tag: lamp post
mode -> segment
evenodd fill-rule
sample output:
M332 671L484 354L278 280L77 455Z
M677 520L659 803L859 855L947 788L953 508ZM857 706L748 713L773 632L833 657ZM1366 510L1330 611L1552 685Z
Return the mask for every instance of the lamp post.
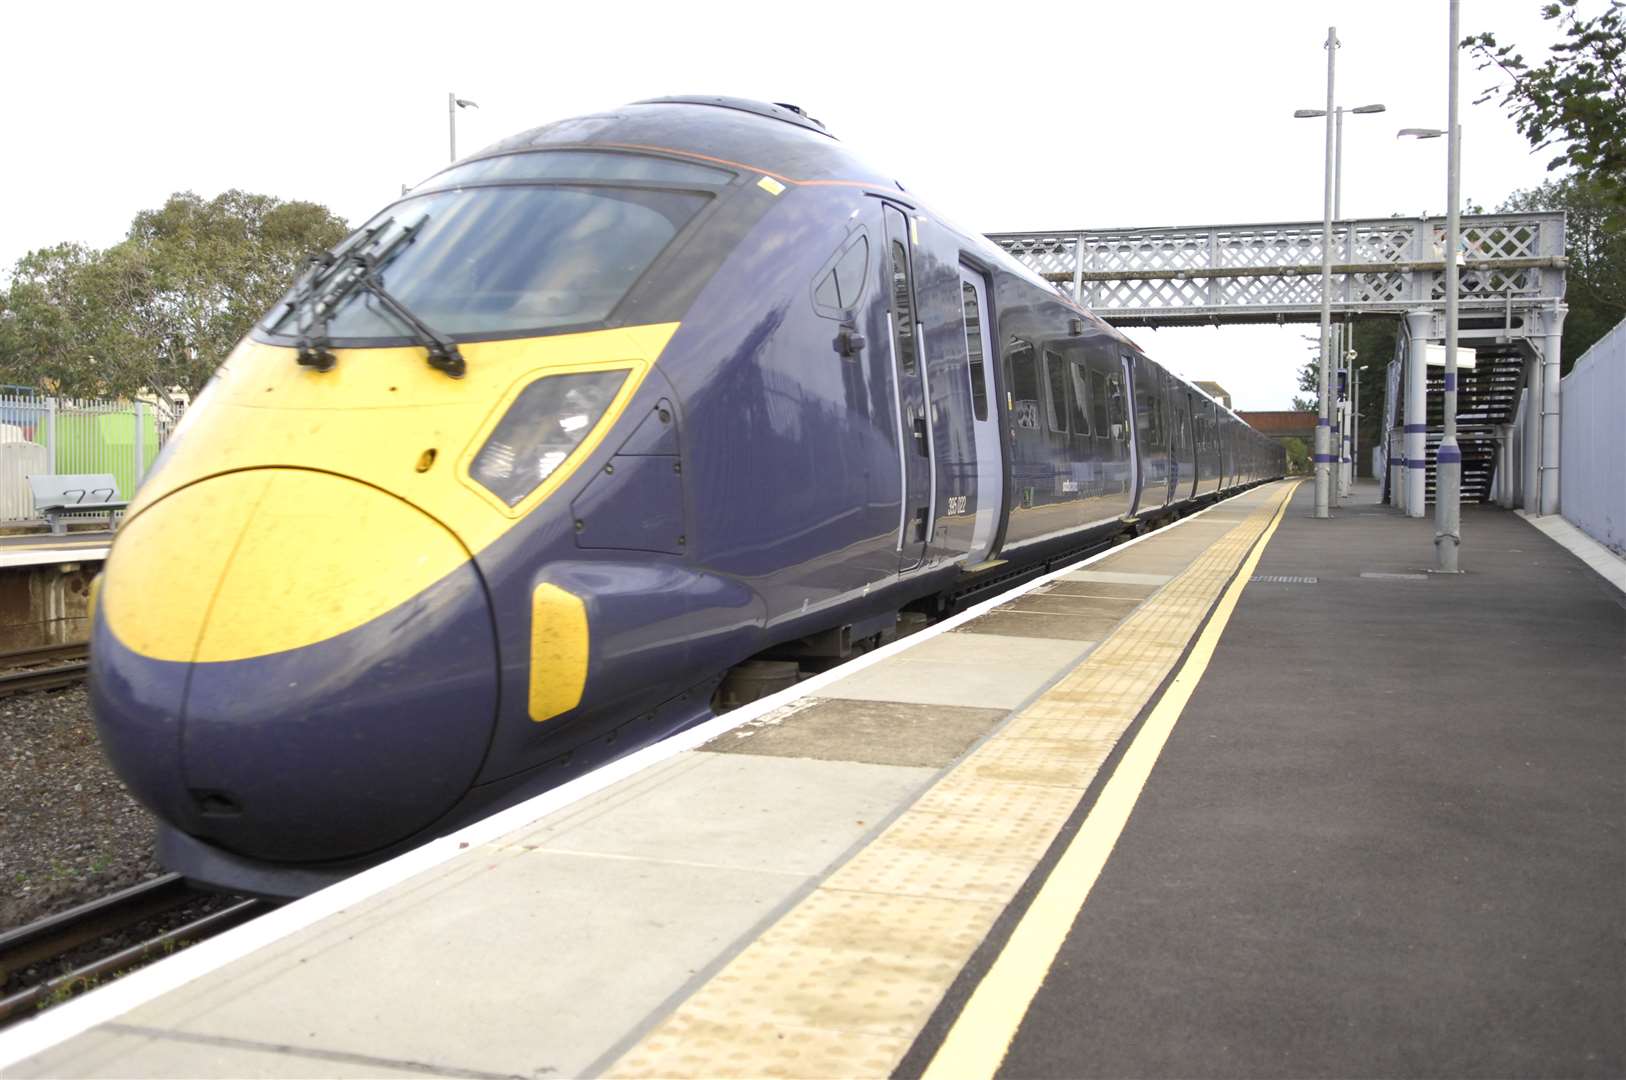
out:
M1341 218L1341 168L1342 122L1345 113L1372 114L1387 111L1384 104L1371 104L1349 108L1333 105L1332 66L1331 52L1337 47L1335 35L1329 31L1329 82L1328 105L1327 109L1299 109L1294 112L1294 118L1328 118L1331 165L1331 207L1324 225L1323 292L1323 313L1324 339L1334 336L1330 327L1330 300L1331 220ZM1347 488L1343 463L1350 443L1346 417L1340 407L1337 422L1337 446L1332 448L1330 466L1337 466L1328 497L1334 505ZM1330 356L1335 367L1343 372L1347 387L1352 381L1345 367L1346 341L1340 340L1336 348L1326 344L1322 348L1323 368ZM1320 473L1318 465L1317 480L1317 517L1324 517ZM1331 374L1332 386L1336 389L1338 376L1336 371ZM1321 394L1325 397L1328 383L1321 382ZM1318 442L1321 437L1318 423Z
M1459 0L1449 0L1449 36L1448 125L1446 129L1406 128L1397 135L1436 139L1448 133L1447 222L1444 246L1445 294L1445 357L1442 440L1436 458L1436 573L1458 573L1458 555L1461 542L1460 511L1461 459L1457 436L1457 410L1460 213L1460 166L1462 129L1458 119L1458 52Z
M1344 113L1369 114L1386 112L1386 106L1382 104L1370 104L1362 106L1347 108L1339 106L1334 109L1334 206L1333 215L1335 219L1341 218L1341 158L1342 124ZM1314 118L1326 116L1326 110L1299 109L1294 112L1294 118Z
M458 108L479 108L478 104L471 100L458 98L453 92L448 92L448 101L449 143L450 158L451 162L456 162L456 113Z

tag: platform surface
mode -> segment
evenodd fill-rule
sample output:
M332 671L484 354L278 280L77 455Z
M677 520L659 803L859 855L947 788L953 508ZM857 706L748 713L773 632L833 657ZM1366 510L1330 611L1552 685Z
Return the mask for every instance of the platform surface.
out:
M0 569L67 562L100 561L106 559L114 534L109 531L75 531L56 535L45 532L0 536Z
M1626 780L1626 601L1584 564L1512 514L1465 507L1464 576L1430 578L1432 526L1365 503L1348 506L1331 523L1308 520L1309 485L1271 484L1109 554L738 728L309 925L6 1069L6 1076L512 1076L933 1075L1081 1076L1618 1075L1626 1068ZM1057 896L1138 761L1149 768L1076 911ZM1032 950L1031 926L1047 919L1059 929L1050 952ZM1031 998L977 992L1012 973ZM977 1002L1003 1004L1008 1029Z

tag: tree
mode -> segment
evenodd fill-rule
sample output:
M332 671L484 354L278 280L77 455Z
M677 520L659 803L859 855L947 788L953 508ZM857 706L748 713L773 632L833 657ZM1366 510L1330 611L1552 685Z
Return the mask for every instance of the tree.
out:
M1500 207L1502 212L1564 211L1566 215L1566 301L1570 309L1564 323L1561 356L1565 373L1586 350L1626 316L1626 204L1612 197L1607 185L1578 172L1533 189L1514 191Z
M348 232L345 223L321 206L232 190L207 201L189 192L173 195L163 207L137 214L124 241L100 253L73 243L33 252L19 260L0 309L0 369L17 372L21 380L72 395L132 396L145 390L178 387L191 394L199 390L229 351L286 290L310 253L333 246Z
M1348 346L1356 352L1354 364L1359 391L1356 471L1358 475L1370 475L1370 459L1367 450L1383 438L1383 411L1388 363L1393 359L1399 322L1392 319L1362 319L1349 323ZM1319 360L1313 358L1298 370L1298 389L1308 396L1294 396L1293 401L1294 410L1318 412Z
M1549 161L1549 172L1567 165L1618 203L1626 206L1626 1L1610 0L1604 12L1586 21L1574 11L1579 0L1559 0L1542 7L1543 18L1561 25L1566 39L1551 45L1551 56L1533 67L1513 45L1500 45L1492 32L1466 37L1461 44L1480 60L1479 68L1496 68L1507 81L1489 87L1478 101L1487 101L1502 91L1501 102L1535 150L1562 143L1564 151Z
M1286 437L1280 440L1286 454L1287 466L1289 474L1297 475L1310 473L1310 451L1303 439L1295 437Z

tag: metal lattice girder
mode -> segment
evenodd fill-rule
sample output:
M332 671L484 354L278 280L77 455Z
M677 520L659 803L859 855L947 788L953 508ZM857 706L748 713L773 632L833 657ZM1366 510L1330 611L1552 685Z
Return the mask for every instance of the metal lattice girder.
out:
M1147 326L1201 323L1310 322L1319 321L1322 223L1300 223L989 234L991 239L1050 282L1069 287L1085 306L1116 326ZM1334 223L1333 312L1342 315L1395 315L1420 308L1444 308L1444 217L1367 219ZM1564 216L1560 213L1465 215L1461 220L1460 301L1465 317L1550 305L1564 296Z

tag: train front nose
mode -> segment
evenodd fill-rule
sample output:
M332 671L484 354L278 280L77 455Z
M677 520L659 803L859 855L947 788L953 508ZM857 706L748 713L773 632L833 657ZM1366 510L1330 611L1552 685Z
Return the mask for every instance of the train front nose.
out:
M467 791L486 752L497 710L497 659L490 608L482 582L458 539L438 522L397 497L356 481L311 470L266 468L220 475L178 490L125 523L99 588L91 665L93 710L107 755L138 797L181 830L252 859L307 862L359 856L405 838L443 814Z

